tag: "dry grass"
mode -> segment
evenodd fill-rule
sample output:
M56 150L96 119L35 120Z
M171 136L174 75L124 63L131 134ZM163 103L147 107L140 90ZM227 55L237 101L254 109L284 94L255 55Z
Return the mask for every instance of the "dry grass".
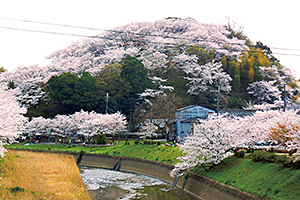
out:
M0 162L0 177L3 177L0 181L0 199L55 199L72 200L79 199L81 200L90 199L85 186L81 179L79 170L78 169L74 157L62 154L38 153L23 151L10 151Z

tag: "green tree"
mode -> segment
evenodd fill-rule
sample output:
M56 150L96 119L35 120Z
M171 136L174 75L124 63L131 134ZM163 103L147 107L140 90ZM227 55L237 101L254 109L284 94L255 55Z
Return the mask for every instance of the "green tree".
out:
M108 112L111 112L120 111L122 106L121 105L124 98L124 96L128 91L128 83L127 83L121 78L122 66L121 64L116 63L111 65L107 65L102 68L100 73L97 77L97 87L106 94L107 92L109 95ZM105 106L103 103L100 107L101 112L105 112Z
M50 103L56 104L57 114L71 114L82 109L88 111L95 110L99 108L101 97L104 97L104 92L99 90L95 85L96 79L87 72L83 72L82 76L80 78L76 75L69 72L68 73L64 73L58 76L53 76L48 82L49 86L48 88L50 92Z
M142 93L146 88L150 88L151 86L151 81L148 77L148 71L144 66L141 61L133 57L128 56L123 60L122 65L121 77L122 79L125 83L127 87L127 91L120 103L121 103L120 108L122 113L123 113L128 117L130 118L131 114L133 114L134 109L136 104L137 103L139 98L138 94Z
M232 82L232 85L233 91L239 94L240 93L240 89L241 85L240 75L236 74Z

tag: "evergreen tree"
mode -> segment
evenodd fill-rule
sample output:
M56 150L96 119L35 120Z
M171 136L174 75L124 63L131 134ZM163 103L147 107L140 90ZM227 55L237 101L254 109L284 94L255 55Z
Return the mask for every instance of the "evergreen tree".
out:
M145 89L150 87L151 85L151 81L148 77L148 70L146 69L141 61L133 57L128 56L123 60L122 64L122 68L121 77L125 83L127 87L127 91L120 103L120 111L126 115L128 118L133 113L134 109L139 97L138 94L142 93Z
M97 110L99 107L101 99L104 95L103 91L100 91L95 85L96 81L95 77L91 76L88 72L84 72L80 78L76 75L69 72L68 73L64 73L58 76L54 76L48 81L50 93L50 103L54 104L56 108L56 114L72 114L82 109L88 111Z

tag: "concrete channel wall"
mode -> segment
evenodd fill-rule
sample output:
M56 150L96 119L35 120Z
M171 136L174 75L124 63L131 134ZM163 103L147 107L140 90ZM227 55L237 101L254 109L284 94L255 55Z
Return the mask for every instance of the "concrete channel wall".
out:
M79 164L81 166L95 167L108 169L112 169L119 163L120 171L137 173L146 175L157 178L170 183L174 184L175 178L171 178L169 174L170 170L174 167L171 165L153 161L134 158L113 156L100 154L96 154L84 153ZM261 199L257 197L241 191L237 189L210 179L206 177L194 173L190 173L188 179L184 188L185 192L187 192L201 199L214 200L242 200L240 199L254 200ZM186 178L181 177L177 181L176 186L182 189ZM31 150L35 152L54 153L64 153L64 152ZM65 153L73 155L76 160L79 156L79 153L71 152L65 152Z

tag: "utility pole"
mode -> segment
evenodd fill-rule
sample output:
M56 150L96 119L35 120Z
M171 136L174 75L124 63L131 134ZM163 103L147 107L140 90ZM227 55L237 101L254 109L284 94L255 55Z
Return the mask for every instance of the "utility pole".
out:
M106 93L105 99L106 103L105 113L108 114L108 105L109 93Z

